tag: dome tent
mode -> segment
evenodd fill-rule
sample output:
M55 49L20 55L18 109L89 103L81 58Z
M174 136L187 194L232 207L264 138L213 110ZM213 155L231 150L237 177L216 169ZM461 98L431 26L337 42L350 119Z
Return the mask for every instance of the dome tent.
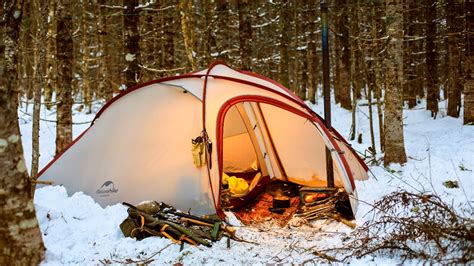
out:
M354 214L357 208L357 197L354 179L363 180L368 178L367 167L337 131L327 129L320 117L316 114L300 99L283 86L267 78L250 72L234 70L217 61L204 71L159 79L127 89L109 101L97 114L91 126L85 131L62 153L55 158L39 172L40 179L53 181L57 185L64 185L70 193L81 191L91 196L102 206L124 201L136 203L146 200L158 200L195 214L222 213L220 197L222 172L241 173L257 170L271 179L279 179L307 186L326 186L326 146L332 152L335 186L343 187L349 195ZM203 134L208 140L208 164L198 168L193 162L191 140Z

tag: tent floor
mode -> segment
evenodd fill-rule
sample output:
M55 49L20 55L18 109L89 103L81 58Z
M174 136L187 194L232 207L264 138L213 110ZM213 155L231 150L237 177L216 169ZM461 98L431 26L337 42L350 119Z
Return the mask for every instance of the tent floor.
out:
M285 210L282 214L274 213L269 210L273 205L272 201L273 197L267 192L263 192L265 193L260 194L256 200L244 208L234 212L236 216L242 223L246 225L262 223L271 221L277 224L282 227L286 225L292 218L298 209L299 203L299 197L290 197L290 207L285 209Z
M276 223L281 226L285 226L297 211L299 207L300 203L298 192L299 186L295 184L281 181L274 181L265 184L265 188L248 203L236 210L232 210L241 222L246 225L262 223L270 221ZM274 196L285 195L289 197L290 201L290 207L285 209L283 213L279 214L268 210L273 207L273 200Z

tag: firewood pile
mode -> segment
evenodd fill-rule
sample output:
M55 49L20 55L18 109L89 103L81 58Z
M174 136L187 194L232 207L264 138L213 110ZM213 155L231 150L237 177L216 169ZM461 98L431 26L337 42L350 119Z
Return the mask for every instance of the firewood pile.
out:
M348 220L353 219L353 215L350 209L350 205L347 193L343 190L339 189L335 194L309 204L303 204L295 215L295 217L299 217L309 221L327 219L332 219L343 223L352 228L355 228L355 223Z

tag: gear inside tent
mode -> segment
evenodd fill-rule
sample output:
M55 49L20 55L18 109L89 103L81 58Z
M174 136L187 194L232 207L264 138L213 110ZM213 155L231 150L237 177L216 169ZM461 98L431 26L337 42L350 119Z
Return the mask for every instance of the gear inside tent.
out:
M263 197L270 197L273 201L272 212L284 212L288 206L307 204L317 201L319 197L344 193L346 202L353 214L357 211L357 194L354 180L364 180L368 178L366 165L337 131L324 127L324 121L301 100L286 88L274 81L254 73L235 70L218 61L203 71L154 80L125 90L108 102L97 114L91 126L77 138L66 150L51 161L40 173L40 179L52 181L57 185L64 185L69 193L81 191L91 196L103 206L125 201L134 204L150 199L160 201L194 214L205 214L216 213L223 217L223 208L241 212L243 218L246 214L243 210ZM327 188L326 149L330 151L333 167L335 188Z

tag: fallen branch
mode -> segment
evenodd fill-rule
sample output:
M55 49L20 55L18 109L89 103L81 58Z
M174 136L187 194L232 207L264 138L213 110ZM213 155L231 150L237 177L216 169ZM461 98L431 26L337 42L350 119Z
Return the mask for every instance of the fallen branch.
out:
M125 261L111 260L115 263L124 264L148 264L154 261L153 257L154 257L159 254L164 250L175 243L172 243L174 242L170 243L158 251L154 253L150 256L146 258L141 260L137 260L127 259Z

